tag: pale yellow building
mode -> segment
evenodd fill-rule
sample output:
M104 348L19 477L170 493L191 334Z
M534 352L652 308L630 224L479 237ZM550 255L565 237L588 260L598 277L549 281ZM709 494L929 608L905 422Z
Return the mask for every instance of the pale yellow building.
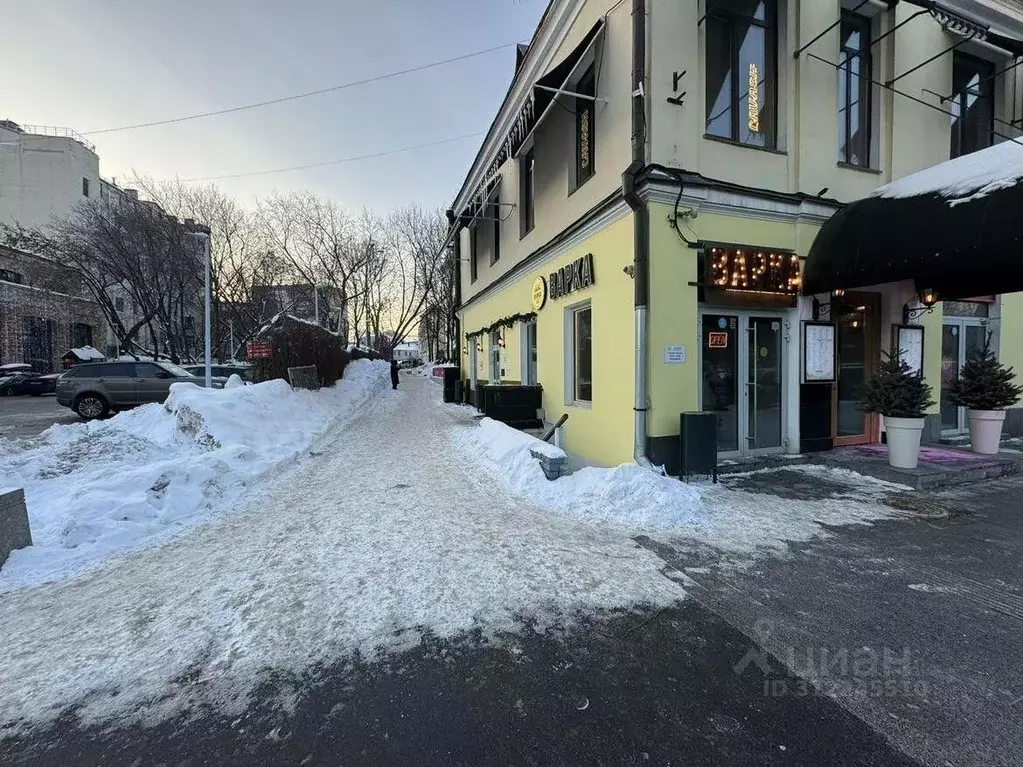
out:
M725 457L819 449L880 439L879 419L861 413L853 393L905 320L924 328L919 364L936 392L980 336L993 329L1001 357L1023 371L1023 349L1006 342L1009 326L1023 329L1023 298L993 291L916 313L921 288L910 279L852 286L844 295L802 295L801 268L822 225L837 211L895 179L1016 135L1023 106L1023 83L1015 66L1023 52L1023 8L1006 0L890 3L872 0L552 0L527 50L520 51L513 82L448 214L461 276L458 289L462 371L473 392L482 384L540 383L547 422L569 414L561 435L564 448L587 461L606 465L635 460L677 466L680 412L717 411L719 454ZM815 321L832 326L836 344L832 381L805 360L807 332L817 339ZM926 437L933 440L965 430L962 414L945 402L933 408Z

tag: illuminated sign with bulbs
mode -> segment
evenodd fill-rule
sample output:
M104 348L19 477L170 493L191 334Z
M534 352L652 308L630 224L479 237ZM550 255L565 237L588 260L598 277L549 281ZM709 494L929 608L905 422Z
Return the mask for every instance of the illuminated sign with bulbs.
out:
M748 126L751 132L760 132L759 109L759 73L757 65L751 62L749 66L748 85Z
M729 291L738 291L783 294L798 294L801 286L801 277L799 259L795 254L773 252L768 250L737 248L713 247L706 252L707 272L707 286Z

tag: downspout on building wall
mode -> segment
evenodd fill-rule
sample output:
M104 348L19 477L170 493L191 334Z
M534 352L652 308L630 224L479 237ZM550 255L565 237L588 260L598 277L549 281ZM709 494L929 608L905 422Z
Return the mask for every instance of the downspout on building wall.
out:
M632 7L633 41L632 108L632 162L623 174L622 189L624 198L634 213L634 262L633 266L635 341L634 459L638 465L651 466L647 456L648 370L649 232L649 210L646 201L642 200L636 189L636 181L646 165L646 65L647 17L645 0L633 0Z

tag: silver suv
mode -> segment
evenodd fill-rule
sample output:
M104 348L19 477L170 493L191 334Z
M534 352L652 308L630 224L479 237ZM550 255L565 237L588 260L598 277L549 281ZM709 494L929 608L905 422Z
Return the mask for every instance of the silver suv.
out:
M66 372L58 379L56 390L57 404L70 408L87 420L102 417L112 410L119 410L147 403L160 403L166 400L171 384L178 382L190 382L200 386L204 385L204 379L193 375L177 365L166 362L119 362L110 362L79 364ZM227 379L214 377L211 381L212 388L223 388Z

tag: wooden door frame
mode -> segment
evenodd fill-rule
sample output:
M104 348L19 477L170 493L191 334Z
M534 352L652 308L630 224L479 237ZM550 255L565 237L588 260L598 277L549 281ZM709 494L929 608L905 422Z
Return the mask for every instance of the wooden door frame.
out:
M882 311L883 307L882 294L878 292L863 292L851 291L842 296L843 303L856 303L868 306L867 317L874 322L875 328L866 328L866 363L865 380L871 380L879 364L883 335L881 331L883 323ZM865 430L864 434L841 437L837 436L838 418L838 381L832 385L832 410L831 415L833 444L837 447L876 443L880 441L881 422L879 414L865 414ZM838 319L835 304L835 297L832 297L832 319L835 323L837 332ZM840 360L835 360L840 376ZM836 342L836 347L840 350L840 346Z

